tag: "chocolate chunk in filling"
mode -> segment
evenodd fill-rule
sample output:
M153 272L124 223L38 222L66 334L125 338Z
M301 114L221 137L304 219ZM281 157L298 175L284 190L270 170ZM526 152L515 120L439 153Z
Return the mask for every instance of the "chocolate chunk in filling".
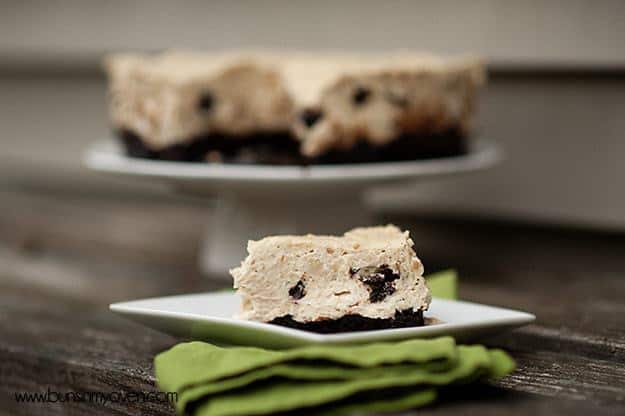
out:
M313 109L306 109L300 114L300 118L306 127L310 128L313 126L322 118L323 114L321 110Z
M366 102L369 98L371 94L370 90L364 87L360 87L356 88L352 96L352 100L355 105L359 106L365 104Z
M394 281L400 278L399 274L396 273L385 264L378 266L370 266L359 268L351 268L350 272L352 276L357 275L360 281L367 286L370 294L369 298L370 302L374 303L379 302L395 292Z
M200 97L200 98L198 102L198 108L203 112L209 112L212 108L214 103L214 99L212 94L208 92L204 92Z
M290 296L294 299L298 300L302 298L306 295L305 288L305 286L302 280L299 280L294 286L289 289L289 296Z

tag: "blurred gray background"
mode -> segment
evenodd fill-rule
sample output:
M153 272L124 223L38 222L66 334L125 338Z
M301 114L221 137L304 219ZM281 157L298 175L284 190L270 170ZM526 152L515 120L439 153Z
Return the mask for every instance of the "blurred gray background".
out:
M382 210L487 216L611 229L625 229L625 11L624 1L323 1L197 1L171 2L145 1L0 1L0 182L9 187L24 186L98 192L142 192L162 195L156 187L107 178L86 171L79 160L88 144L109 135L105 101L105 81L99 65L103 53L121 50L158 50L172 47L195 48L210 50L254 46L296 49L335 49L372 51L402 48L446 53L476 52L488 58L491 81L481 97L479 135L501 142L508 158L499 167L479 174L376 192L373 203Z

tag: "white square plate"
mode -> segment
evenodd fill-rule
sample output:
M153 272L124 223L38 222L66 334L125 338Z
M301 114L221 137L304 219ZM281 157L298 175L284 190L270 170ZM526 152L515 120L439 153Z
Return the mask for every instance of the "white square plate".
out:
M426 338L445 335L450 335L462 340L476 339L480 336L528 324L535 320L535 316L524 312L462 301L447 300L434 298L424 317L434 318L442 322L418 327L368 331L334 334L320 334L268 324L231 318L239 310L239 297L234 293L228 292L209 293L164 297L116 303L109 306L112 311L157 330L176 336L222 344L241 345L249 345L270 348L286 348L314 344L343 344L398 340L413 338Z

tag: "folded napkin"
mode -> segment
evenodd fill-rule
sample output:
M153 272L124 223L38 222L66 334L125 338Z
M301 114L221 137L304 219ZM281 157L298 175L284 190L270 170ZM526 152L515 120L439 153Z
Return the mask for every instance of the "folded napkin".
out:
M433 297L453 300L458 299L458 281L457 272L452 269L442 271L426 276L426 282Z
M311 346L279 351L247 347L221 347L201 342L192 342L179 344L155 357L155 371L159 386L163 391L178 392L176 407L179 413L200 416L260 415L308 410L331 414L343 414L358 411L397 411L422 406L435 400L438 387L500 377L514 370L514 361L502 350L491 350L479 345L469 346L457 345L452 337L442 337L437 339L341 346ZM456 277L453 271L437 273L429 283L444 295L453 296L456 292Z

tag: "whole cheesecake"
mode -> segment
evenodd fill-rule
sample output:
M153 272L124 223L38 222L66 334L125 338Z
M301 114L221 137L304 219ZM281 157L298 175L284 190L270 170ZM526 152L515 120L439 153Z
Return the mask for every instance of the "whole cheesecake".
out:
M355 163L423 159L464 154L467 150L467 140L472 131L478 90L485 83L485 69L480 60L469 57L443 57L405 52L378 54L321 54L283 53L265 51L218 53L214 54L170 51L160 54L119 54L110 56L105 62L109 80L109 111L113 126L130 156L160 159L217 163L312 164Z
M342 236L273 236L247 243L249 254L239 267L231 270L235 287L241 299L240 319L258 321L322 333L329 333L420 326L424 324L423 313L428 307L431 299L429 290L422 276L423 266L415 254L409 234L392 225L385 226L353 229Z

